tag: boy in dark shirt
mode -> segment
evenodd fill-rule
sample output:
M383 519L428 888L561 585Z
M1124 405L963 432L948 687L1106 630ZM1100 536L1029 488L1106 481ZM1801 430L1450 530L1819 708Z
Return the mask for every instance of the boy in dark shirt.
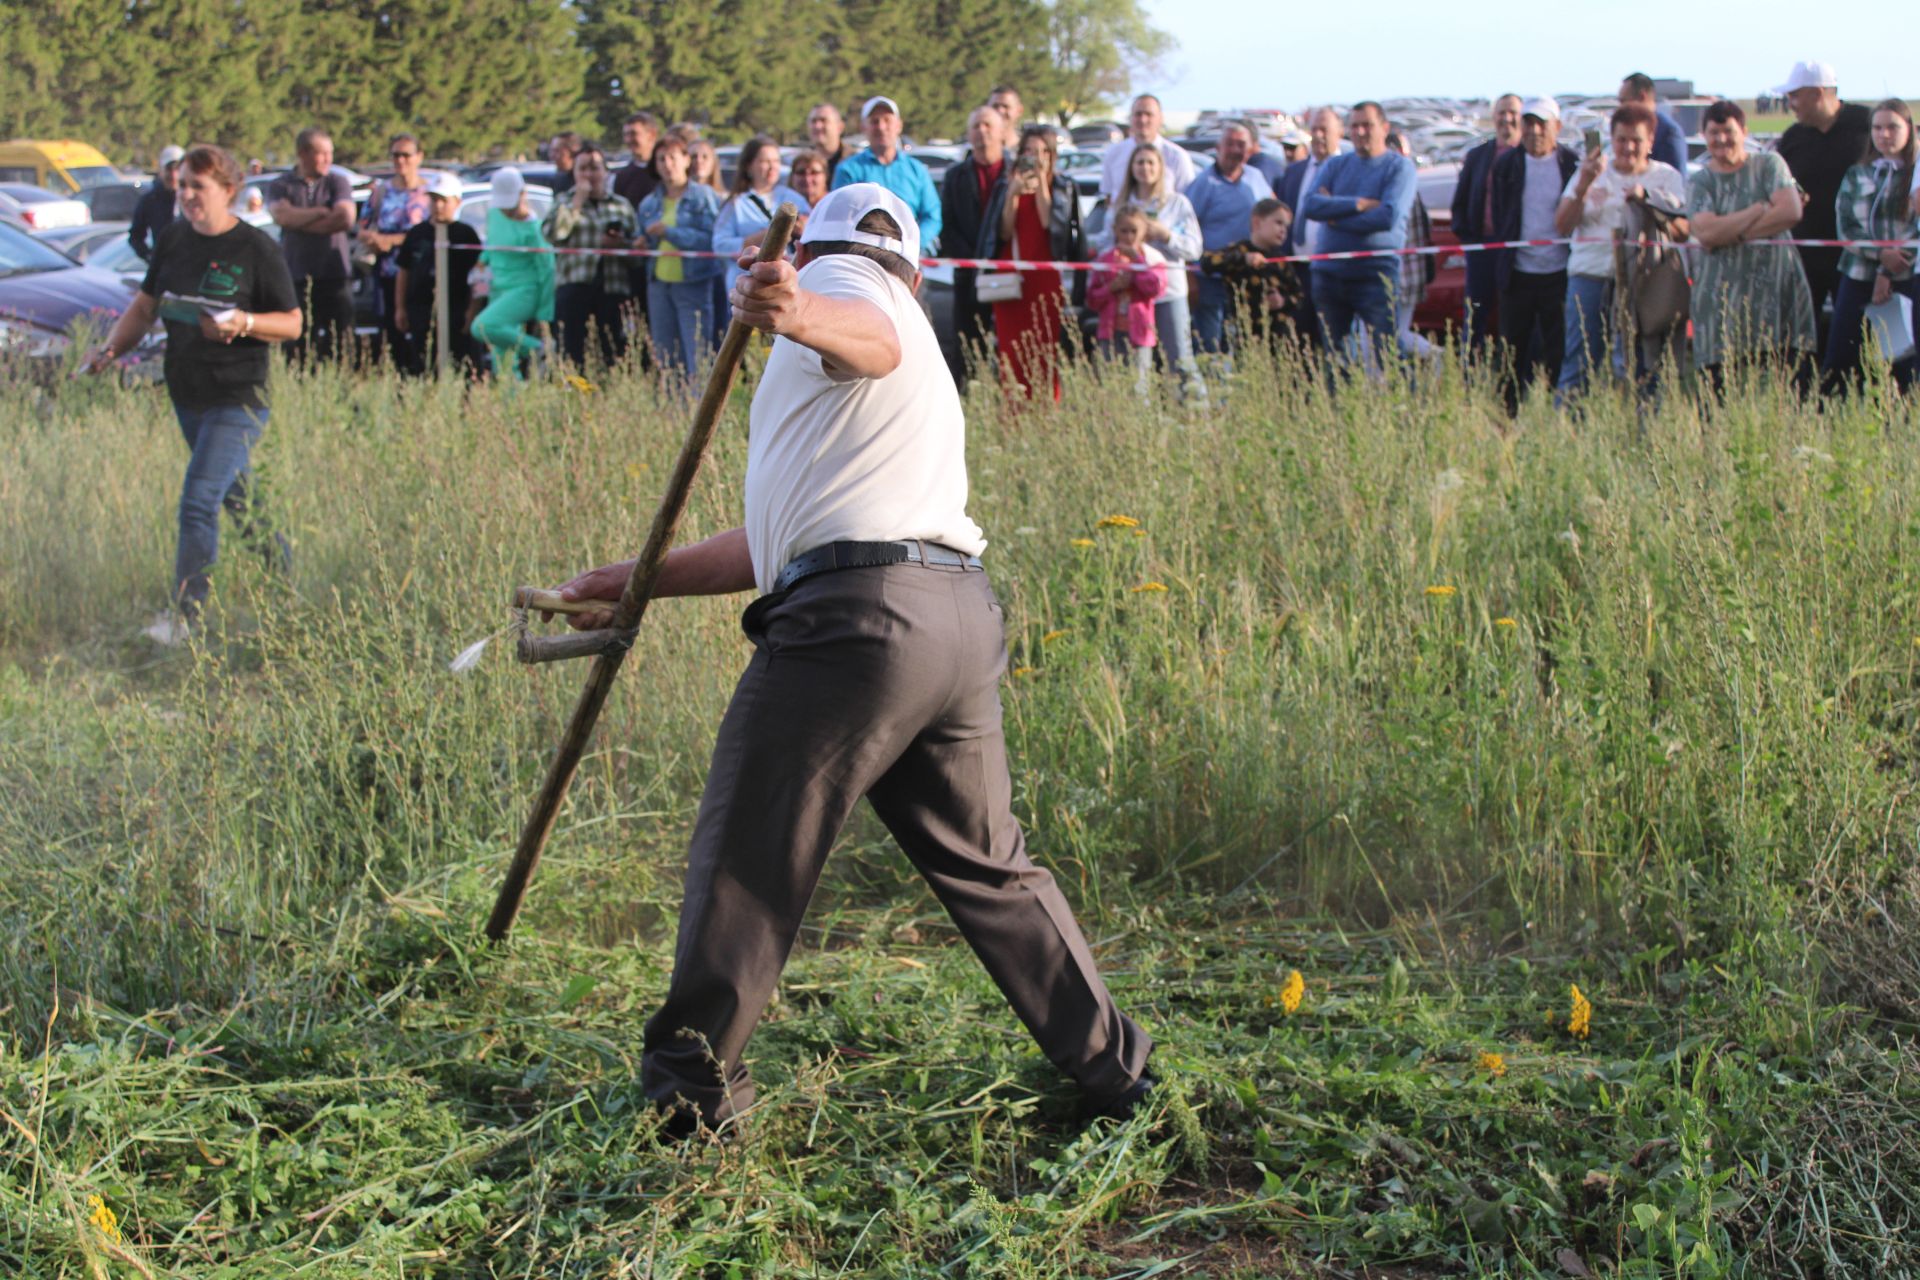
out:
M415 339L406 345L408 359L402 371L414 375L424 374L433 362L431 353L435 324L435 227L445 225L448 243L448 285L450 328L450 355L454 362L473 368L476 354L468 329L472 300L470 273L478 265L481 241L478 231L457 219L461 201L461 184L453 175L442 173L429 184L430 219L409 229L395 255L398 268L395 284L396 328Z
M1293 263L1267 261L1281 252L1293 221L1291 209L1281 200L1271 197L1258 201L1250 212L1249 237L1228 247L1203 254L1199 264L1203 273L1224 279L1229 287L1230 315L1247 317L1251 337L1271 341L1295 329L1295 318L1305 306L1305 293Z

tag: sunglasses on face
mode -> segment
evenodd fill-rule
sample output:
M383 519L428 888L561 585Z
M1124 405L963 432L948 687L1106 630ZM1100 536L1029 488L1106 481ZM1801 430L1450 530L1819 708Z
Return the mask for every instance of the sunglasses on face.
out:
M413 151L393 151L389 153L390 159L396 160L410 158L417 158L420 153Z

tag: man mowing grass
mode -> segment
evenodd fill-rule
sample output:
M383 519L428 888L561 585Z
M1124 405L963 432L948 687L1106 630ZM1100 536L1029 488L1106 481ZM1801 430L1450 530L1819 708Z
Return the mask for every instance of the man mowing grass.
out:
M673 971L665 1005L646 1025L642 1084L676 1136L722 1126L751 1107L755 1091L741 1056L785 964L830 846L863 794L931 886L1048 1058L1080 1086L1093 1113L1123 1117L1151 1090L1148 1035L1116 1009L1066 901L1049 873L1030 862L1014 814L997 684L1006 662L1002 613L978 558L987 541L967 515L963 410L930 324L916 301L920 231L906 204L882 187L862 182L830 193L807 220L795 265L742 260L731 300L737 316L776 339L751 406L745 525L669 554L653 596L761 591L742 617L755 651L724 715L691 845ZM630 560L586 572L561 588L570 600L617 600L633 566ZM608 626L611 612L574 616L575 627Z

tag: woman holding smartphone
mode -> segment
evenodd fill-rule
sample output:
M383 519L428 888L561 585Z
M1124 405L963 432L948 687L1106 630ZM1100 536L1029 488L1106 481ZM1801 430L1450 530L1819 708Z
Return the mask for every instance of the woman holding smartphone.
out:
M989 258L1008 256L1027 262L1082 261L1087 255L1074 182L1056 177L1057 144L1050 126L1030 126L1022 131L1016 159L1000 176L982 214L980 255ZM1006 390L1026 398L1044 394L1060 400L1057 360L1067 300L1060 273L1052 269L1019 271L1019 297L993 303L995 333Z
M1616 272L1613 231L1624 228L1628 202L1647 201L1672 214L1685 209L1686 181L1673 167L1651 158L1657 119L1652 109L1638 103L1616 109L1611 120L1612 158L1598 145L1597 131L1589 131L1587 154L1562 196L1554 218L1557 233L1577 240L1570 250L1563 361L1557 389L1562 397L1585 387L1590 377L1608 366L1608 351L1619 343L1608 314ZM1675 235L1685 236L1685 218L1675 223Z
M203 145L190 148L180 162L177 187L181 217L159 234L140 290L85 367L94 374L107 370L146 335L157 317L164 319L167 336L165 378L175 415L190 452L179 507L179 533L171 589L172 607L154 619L144 633L165 646L184 642L199 619L210 588L209 573L217 558L221 509L234 518L240 532L274 567L286 568L290 553L285 539L267 528L250 492L250 455L268 420L269 345L299 337L303 320L284 258L272 237L235 217L231 208L243 177L238 163L223 149Z

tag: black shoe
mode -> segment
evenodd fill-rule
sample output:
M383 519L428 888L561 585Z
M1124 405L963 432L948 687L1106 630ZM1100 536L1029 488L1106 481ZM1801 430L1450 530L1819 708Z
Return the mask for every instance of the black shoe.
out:
M1086 1107L1086 1113L1089 1119L1107 1118L1124 1121L1129 1118L1158 1085L1157 1079L1149 1073L1143 1072L1134 1083L1121 1093L1105 1100L1097 1102L1089 1101Z

